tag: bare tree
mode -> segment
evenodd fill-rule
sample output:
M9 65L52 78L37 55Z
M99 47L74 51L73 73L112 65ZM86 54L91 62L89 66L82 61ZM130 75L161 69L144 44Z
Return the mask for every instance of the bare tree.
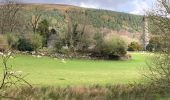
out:
M170 17L170 4L169 0L158 0L157 3L156 7L151 11L148 14L148 16L150 24L150 29L153 34L154 35L158 36L161 42L161 46L160 50L155 51L153 57L152 55L151 61L148 62L148 66L149 72L146 74L144 75L154 82L156 86L161 87L161 89L164 89L169 90L170 88Z
M7 32L12 32L21 26L21 20L20 22L21 18L21 13L20 13L22 6L19 1L15 0L0 0L0 32L1 34L5 34Z
M17 31L17 29L21 26L20 11L22 7L22 5L19 1L13 0L0 0L0 33L3 34L7 33L8 32L12 32ZM1 98L3 94L2 94L4 90L13 86L14 86L18 87L18 83L25 83L31 86L25 79L24 81L24 76L21 71L14 71L12 68L12 66L10 66L7 64L9 59L12 57L12 53L10 52L3 52L5 53L0 52L0 57L2 57L2 61L1 59L3 65L1 66L0 67L0 96Z
M29 24L31 26L33 33L36 33L36 30L38 26L38 24L40 21L42 16L41 9L40 7L36 7L31 11L33 11L33 15L31 17Z

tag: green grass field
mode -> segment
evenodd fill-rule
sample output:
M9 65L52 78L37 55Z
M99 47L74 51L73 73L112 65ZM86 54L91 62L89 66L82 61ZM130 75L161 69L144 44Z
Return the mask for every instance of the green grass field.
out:
M148 54L136 53L131 53L133 58L132 60L126 61L113 61L93 60L66 60L65 59L66 63L63 63L61 59L56 59L47 57L37 58L30 55L16 55L14 59L10 59L9 64L13 66L13 69L18 71L18 70L23 72L23 74L29 74L26 78L27 81L34 85L41 86L65 86L69 85L71 86L94 85L98 84L100 85L111 84L115 84L119 83L123 84L130 83L135 81L137 82L141 81L141 77L140 70L141 68L146 66L145 62L145 58L146 58Z

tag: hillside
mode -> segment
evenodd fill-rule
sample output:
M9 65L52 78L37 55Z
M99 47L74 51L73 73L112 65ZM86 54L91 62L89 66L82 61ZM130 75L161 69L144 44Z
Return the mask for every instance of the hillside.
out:
M122 35L135 39L140 40L143 32L143 16L136 15L119 12L105 10L97 9L83 8L75 6L58 4L24 4L25 9L26 7L27 17L29 13L32 17L33 11L35 8L42 9L37 12L41 13L39 12L43 13L42 19L46 19L49 21L52 28L57 28L60 33L64 31L67 27L67 25L70 20L79 24L84 25L91 27L90 29L92 29L100 31L107 33L114 33Z
M38 6L45 9L46 10L52 10L56 9L64 11L68 10L75 7L75 8L79 8L80 7L70 5L58 4L40 4L36 3L38 4L32 3L28 4L24 4L24 7L28 9L30 9Z

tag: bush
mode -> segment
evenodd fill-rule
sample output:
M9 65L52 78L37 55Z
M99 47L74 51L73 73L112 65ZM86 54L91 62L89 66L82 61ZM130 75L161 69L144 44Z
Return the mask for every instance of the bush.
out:
M59 51L61 50L63 46L63 42L61 41L59 41L55 43L55 48L57 52L61 52Z
M47 42L49 37L49 32L50 34L49 29L49 22L45 19L43 20L40 22L39 21L37 31L43 38L43 46L47 47L45 46L47 46Z
M96 53L94 54L101 57L105 57L111 59L115 59L115 58L117 59L118 58L126 55L127 48L127 44L126 43L122 38L118 36L113 36L115 37L111 36L105 37L101 34L100 33L97 35L95 35L96 45L94 51L93 49L93 53Z
M32 44L35 51L42 48L43 44L43 39L41 35L37 34L32 34L31 38L33 39L30 39Z
M21 51L33 51L33 49L34 51L33 46L29 40L24 37L23 37L19 39L18 44L18 50Z
M17 49L18 43L19 38L18 37L16 34L8 33L6 35L8 44L10 48L15 49Z
M149 43L146 47L146 50L152 52L150 51L154 51L154 47L155 48L153 44Z
M103 45L102 52L107 55L110 55L123 56L126 54L127 46L127 45L124 40L119 37L112 37L109 39L105 39Z
M8 47L8 45L6 37L2 35L0 35L0 51L3 51L7 49Z
M20 38L18 42L18 50L23 51L35 51L41 48L42 48L42 37L38 34L29 34L27 35L26 35Z
M93 51L93 52L97 53L101 53L102 49L101 51L104 40L103 35L102 33L96 33L94 36L95 43L95 47Z
M162 40L158 37L153 37L149 40L149 44L146 46L146 50L149 51L159 51L161 48L161 41L159 40Z
M55 51L59 53L66 54L68 54L70 50L70 49L67 44L65 44L63 40L58 40L60 41L56 42L55 47Z
M141 51L142 50L142 46L137 42L131 42L128 46L128 51Z

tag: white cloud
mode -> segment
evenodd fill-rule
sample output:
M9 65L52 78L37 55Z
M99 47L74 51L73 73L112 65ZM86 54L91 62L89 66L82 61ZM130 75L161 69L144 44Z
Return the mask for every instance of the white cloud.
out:
M147 12L150 8L151 10L152 5L151 4L150 5L148 1L144 0L138 1L140 0L136 0L132 3L134 6L133 11L129 11L131 12L129 13L142 15L146 13L146 10Z
M62 4L66 4L78 6L89 8L95 8L111 10L125 12L135 14L141 14L141 15L145 13L145 11L151 7L152 3L153 2L157 0L24 0L22 1L33 3L51 3Z
M96 8L103 9L112 10L121 11L129 13L141 15L145 14L146 10L147 12L149 8L150 10L152 6L154 1L157 1L155 0L122 0L118 1L114 0L93 0L95 1L91 0L88 0L84 1L80 0L79 2L79 6L89 8ZM122 3L123 2L125 3Z
M91 8L99 8L99 6L97 5L91 4L87 4L83 2L81 2L80 5L80 7Z

